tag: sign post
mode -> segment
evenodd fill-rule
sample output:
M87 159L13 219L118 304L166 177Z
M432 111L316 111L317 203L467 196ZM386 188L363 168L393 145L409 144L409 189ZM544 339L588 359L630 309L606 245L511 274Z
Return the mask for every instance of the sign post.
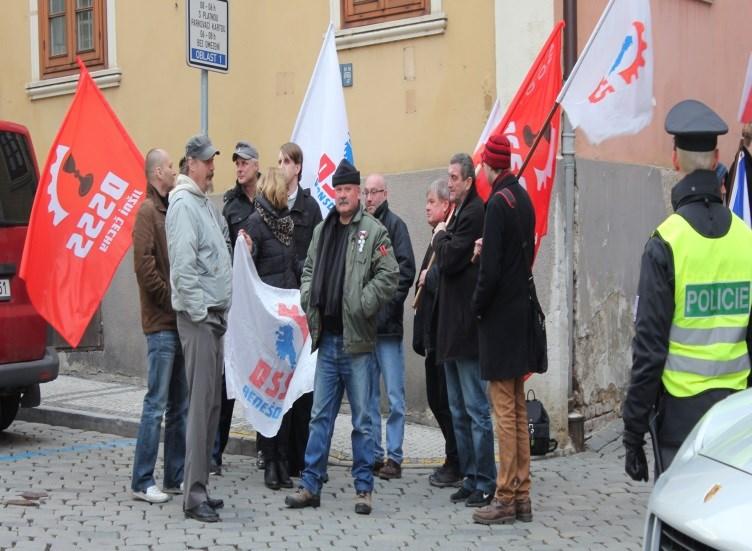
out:
M186 61L189 66L201 69L201 130L202 134L208 134L208 70L227 73L229 65L228 47L229 23L229 17L228 0L188 0L186 15Z

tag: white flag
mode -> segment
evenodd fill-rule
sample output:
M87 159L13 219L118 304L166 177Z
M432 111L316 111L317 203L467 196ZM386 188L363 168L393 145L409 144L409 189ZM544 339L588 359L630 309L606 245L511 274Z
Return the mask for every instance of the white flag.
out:
M331 177L342 158L346 158L353 164L353 156L335 41L333 25L330 23L305 96L296 121L291 140L301 147L304 157L301 185L311 190L311 194L318 202L324 218L334 205L334 190L331 184Z
M246 419L261 434L271 438L278 432L283 416L301 395L312 391L317 354L311 352L311 340L305 316L300 306L300 292L296 289L282 289L271 286L261 281L243 238L239 237L235 248L233 270L233 300L228 316L228 326L225 338L225 375L228 398L234 398L242 405Z
M582 129L590 142L596 144L610 137L625 134L635 134L649 124L652 118L654 105L653 92L653 46L650 7L649 0L611 0L604 12L557 100L565 109L573 127Z

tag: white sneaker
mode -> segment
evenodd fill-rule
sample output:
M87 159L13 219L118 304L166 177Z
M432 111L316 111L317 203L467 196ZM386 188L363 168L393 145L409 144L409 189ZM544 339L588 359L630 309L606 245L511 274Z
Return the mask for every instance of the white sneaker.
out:
M160 490L158 486L152 485L144 491L133 491L132 495L134 499L146 501L150 503L163 503L169 500L170 496Z

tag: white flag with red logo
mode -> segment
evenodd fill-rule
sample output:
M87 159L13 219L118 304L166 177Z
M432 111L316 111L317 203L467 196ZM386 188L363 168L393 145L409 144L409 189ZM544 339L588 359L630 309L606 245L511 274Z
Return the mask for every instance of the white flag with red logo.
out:
M521 184L527 191L533 205L536 217L535 236L536 251L547 230L548 213L551 193L555 178L556 158L558 149L560 120L558 107L545 128L546 120L554 105L562 83L561 60L561 44L563 21L555 26L532 65L504 116L491 133L504 133L509 140L511 148L511 171L517 173L525 160L538 133L543 129L543 136L523 173L517 175ZM480 196L486 201L489 197L491 190L483 172L479 170L476 181L476 187ZM480 166L482 150L486 140L482 138L473 155L475 165ZM483 134L487 134L488 122Z
M81 72L76 94L49 152L36 194L21 263L20 276L25 280L31 302L43 317L74 347L78 345L93 315L100 303L121 260L131 244L132 229L139 206L145 195L144 164L142 156L82 63L78 60Z
M300 306L300 291L296 289L282 289L271 286L261 281L243 238L239 237L234 250L233 271L233 300L228 316L224 358L227 395L241 404L245 417L256 430L268 438L277 435L283 417L298 397L313 390L313 385L317 354L311 351L311 339L305 314Z
M739 110L739 121L744 124L752 122L752 54L750 54L744 83L742 93Z
M353 156L335 41L333 25L330 23L292 133L291 141L299 145L302 149L304 158L301 182L302 187L310 189L312 195L318 202L324 218L334 205L334 190L331 184L331 178L339 162L345 157L353 164Z
M654 107L653 90L653 48L650 6L649 0L611 0L602 15L563 89L558 100L566 111L574 128L581 128L591 143L596 144L613 136L637 133L651 122Z

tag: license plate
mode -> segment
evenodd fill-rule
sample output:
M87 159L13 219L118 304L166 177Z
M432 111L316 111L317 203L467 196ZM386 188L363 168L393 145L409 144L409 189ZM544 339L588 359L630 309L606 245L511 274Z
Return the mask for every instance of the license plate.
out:
M11 298L10 283L10 279L0 279L0 301L9 301Z

